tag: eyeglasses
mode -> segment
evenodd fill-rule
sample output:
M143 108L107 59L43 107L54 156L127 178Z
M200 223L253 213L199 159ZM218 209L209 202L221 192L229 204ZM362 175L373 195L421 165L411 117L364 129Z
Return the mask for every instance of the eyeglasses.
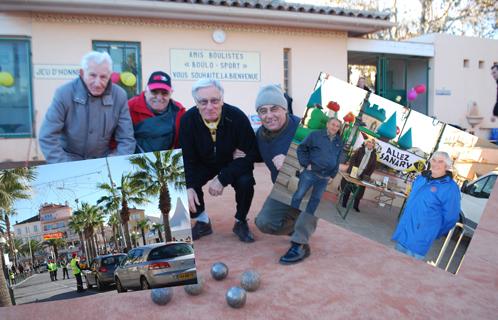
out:
M202 99L197 101L198 104L202 106L207 106L208 104L217 105L221 102L221 98L213 98L209 99Z
M269 113L273 113L277 112L281 109L284 109L279 106L275 105L274 105L270 107L260 107L257 111L257 112L260 116L264 116L268 114Z

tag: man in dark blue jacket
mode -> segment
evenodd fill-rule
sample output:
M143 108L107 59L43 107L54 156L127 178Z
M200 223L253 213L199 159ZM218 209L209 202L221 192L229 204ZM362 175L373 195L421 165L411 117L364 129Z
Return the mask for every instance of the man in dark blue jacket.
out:
M291 237L291 246L285 255L280 258L280 264L292 264L301 261L310 255L309 239L316 229L318 218L314 215L321 198L326 189L330 178L334 178L338 171L343 148L343 144L340 135L341 121L336 118L330 118L327 123L328 128L310 133L300 145L297 150L298 161L304 169L299 176L299 180L298 187L291 200L291 206L296 209L300 209L300 205L307 191L312 188L311 197L305 210L300 213L295 225L294 231Z
M231 185L235 191L236 205L235 224L232 231L244 242L253 242L254 238L248 227L247 217L253 197L255 181L253 175L253 164L257 153L254 132L246 115L239 108L224 103L223 98L224 91L219 81L210 79L202 79L193 84L192 93L197 106L188 110L181 119L180 128L180 142L183 152L189 207L191 218L197 220L191 232L194 240L212 233L211 222L205 210L202 187L209 181L209 193L213 196L220 196L227 185ZM246 156L233 159L235 150L241 150Z

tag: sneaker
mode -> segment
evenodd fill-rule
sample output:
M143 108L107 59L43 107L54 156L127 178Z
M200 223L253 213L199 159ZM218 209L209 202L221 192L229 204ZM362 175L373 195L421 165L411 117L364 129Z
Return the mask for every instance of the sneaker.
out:
M288 265L300 262L306 258L310 255L310 248L309 244L302 244L291 242L291 246L290 248L285 255L280 258L279 262L284 265Z
M236 221L233 228L233 232L239 237L240 241L248 243L254 242L254 237L252 233L250 232L247 221Z
M192 236L193 240L197 240L202 237L213 233L212 227L210 221L207 223L201 221L197 221L192 229Z

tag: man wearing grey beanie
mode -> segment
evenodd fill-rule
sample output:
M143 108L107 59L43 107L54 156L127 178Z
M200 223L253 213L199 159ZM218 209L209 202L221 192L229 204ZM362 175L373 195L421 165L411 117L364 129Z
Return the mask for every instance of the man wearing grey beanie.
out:
M261 88L256 99L256 110L261 120L262 125L256 133L256 139L260 156L270 171L272 182L275 183L278 173L282 166L291 143L300 122L299 118L288 113L288 108L287 101L281 88L276 85L268 85ZM255 219L255 223L259 230L264 233L276 235L288 235L294 232L295 228L300 229L296 222L297 218L299 217L300 211L286 204L276 200L268 196L262 208ZM307 251L303 251L301 257L297 257L295 262L301 261ZM288 264L289 263L281 259L281 263Z

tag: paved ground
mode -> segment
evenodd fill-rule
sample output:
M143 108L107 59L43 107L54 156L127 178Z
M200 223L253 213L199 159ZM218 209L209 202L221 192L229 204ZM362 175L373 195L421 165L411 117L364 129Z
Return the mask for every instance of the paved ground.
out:
M86 296L97 294L104 294L115 289L110 289L103 292L102 293L95 290L88 290L82 293L76 293L76 281L74 277L64 280L59 277L59 281L51 281L48 272L36 274L18 285L14 286L14 294L17 305L38 302L52 301L76 298Z

